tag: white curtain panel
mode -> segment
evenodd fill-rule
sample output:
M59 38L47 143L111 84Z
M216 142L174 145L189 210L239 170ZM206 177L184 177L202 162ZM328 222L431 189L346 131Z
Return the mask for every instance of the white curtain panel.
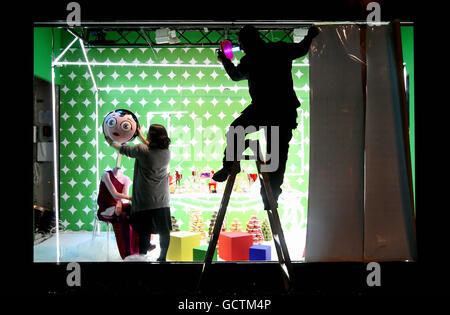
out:
M309 262L336 261L361 261L363 252L363 232L364 178L363 174L364 158L364 107L363 100L360 34L358 26L354 25L320 26L320 33L313 41L309 56L310 68L310 163L307 230L305 260Z
M402 120L402 108L398 78L403 79L403 72L398 70L398 63L402 64L402 60L396 60L395 46L393 34L394 29L389 26L376 26L367 28L367 94L365 140L366 144L366 164L364 230L364 261L383 261L416 260L415 227L414 212L412 207L407 167L407 162Z
M320 27L320 33L313 42L309 55L310 69L310 109L311 113L308 215L305 260L309 262L350 261L391 261L416 259L414 212L412 207L408 174L406 152L401 115L402 103L399 77L403 74L398 70L397 63L401 62L396 53L392 25L361 27L357 25L329 25Z

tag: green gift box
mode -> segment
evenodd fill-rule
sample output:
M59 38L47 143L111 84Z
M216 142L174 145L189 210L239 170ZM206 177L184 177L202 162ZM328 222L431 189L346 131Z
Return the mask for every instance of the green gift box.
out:
M208 245L203 245L193 248L193 261L204 261L208 247ZM213 259L211 260L216 261L217 261L217 247L214 252Z

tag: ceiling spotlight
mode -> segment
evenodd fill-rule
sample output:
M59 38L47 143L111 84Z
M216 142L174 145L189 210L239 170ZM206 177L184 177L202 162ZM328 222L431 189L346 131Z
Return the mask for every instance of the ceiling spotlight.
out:
M155 40L157 44L167 44L167 43L171 44L175 44L180 42L180 39L176 37L176 32L175 30L171 30L168 28L160 28L162 29L157 29L155 32Z
M295 28L293 32L293 41L294 43L298 43L303 40L303 38L307 35L308 31L308 29L304 28Z

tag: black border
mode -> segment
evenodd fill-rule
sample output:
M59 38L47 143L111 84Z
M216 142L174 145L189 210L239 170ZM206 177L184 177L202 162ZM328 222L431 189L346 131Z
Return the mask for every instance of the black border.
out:
M383 20L399 19L413 22L415 29L416 174L416 200L418 260L412 263L398 262L380 263L382 272L382 287L367 287L365 280L368 273L365 263L294 263L296 279L295 291L287 295L283 290L277 264L220 263L212 266L211 273L218 284L209 283L208 289L199 294L194 289L202 265L192 263L150 264L80 263L82 271L82 287L68 287L66 283L67 274L66 263L33 263L33 242L31 206L32 176L31 151L32 113L18 113L23 117L18 135L22 143L18 156L26 161L21 164L14 153L11 160L16 165L8 192L13 192L13 203L7 207L11 212L7 226L10 230L6 240L5 257L9 266L3 269L7 294L37 296L97 296L144 295L153 303L164 306L171 311L176 311L179 301L187 299L198 300L202 297L221 302L224 298L272 298L272 309L295 307L299 296L349 295L354 296L393 295L437 295L448 294L448 274L445 257L448 246L448 206L444 199L448 194L444 179L444 185L436 178L443 178L446 164L445 141L447 123L443 120L447 99L444 93L448 90L433 70L443 71L442 62L445 58L442 45L445 41L436 25L439 13L443 9L431 4L423 4L419 7L408 1L381 1ZM353 21L364 20L365 13L358 1L311 1L307 3L266 4L259 2L258 8L241 3L194 3L186 1L182 4L175 3L170 6L164 2L133 2L78 1L82 8L82 19L94 21L179 20L191 19L206 20L292 20ZM24 86L17 87L18 91L8 91L12 104L32 102L33 54L33 23L64 20L67 13L65 6L71 1L61 2L39 1L29 5L25 13L23 8L18 10L21 14L22 22L13 21L16 31L25 38L24 63L11 65L17 82L24 82L31 94L30 98L21 96ZM24 183L30 190L19 188L18 183ZM202 9L206 4L210 10Z

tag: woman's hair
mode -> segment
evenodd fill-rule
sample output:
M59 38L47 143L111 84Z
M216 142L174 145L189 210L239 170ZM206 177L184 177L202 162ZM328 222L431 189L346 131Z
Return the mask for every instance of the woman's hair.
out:
M148 133L147 134L147 138L150 142L149 147L153 148L168 149L171 142L171 141L164 126L157 124L152 124L149 129Z

